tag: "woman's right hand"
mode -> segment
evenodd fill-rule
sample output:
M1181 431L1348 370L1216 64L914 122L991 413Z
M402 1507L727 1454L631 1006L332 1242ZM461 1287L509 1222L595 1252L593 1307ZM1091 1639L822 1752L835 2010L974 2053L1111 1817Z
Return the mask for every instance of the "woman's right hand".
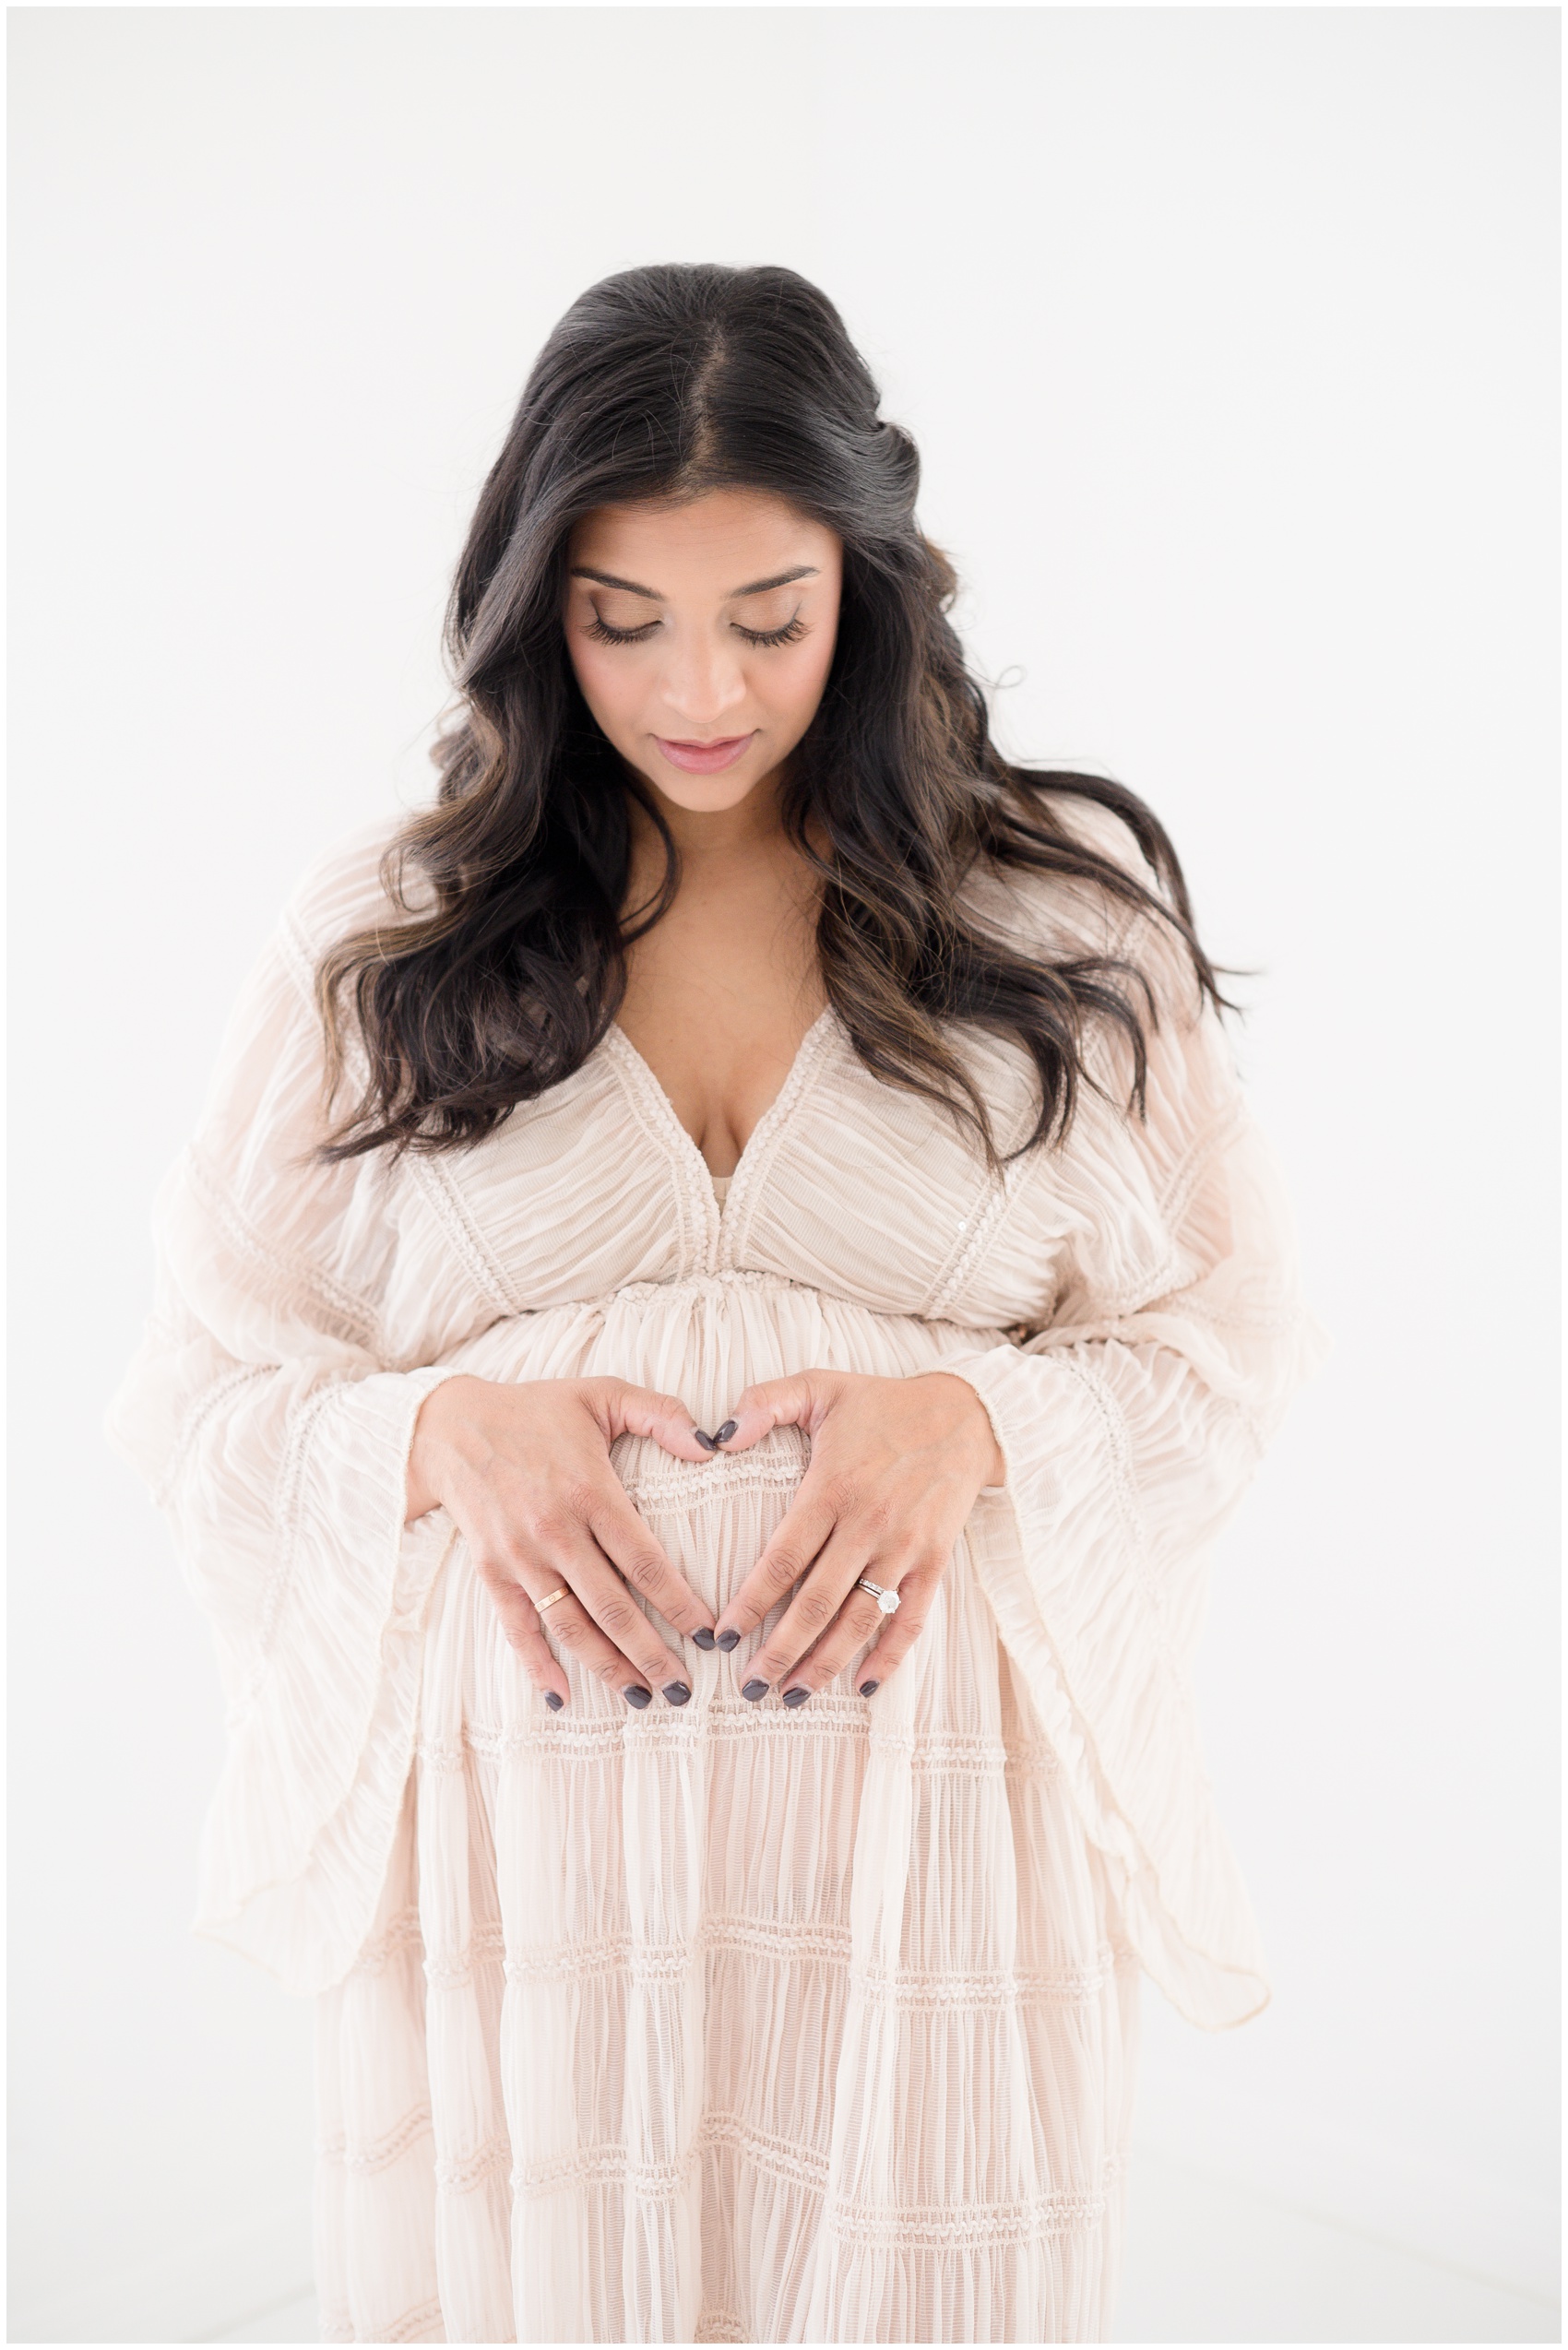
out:
M675 1457L701 1463L712 1453L698 1442L692 1417L678 1400L608 1378L505 1383L464 1375L445 1380L427 1396L417 1417L408 1468L407 1519L410 1523L437 1505L445 1507L465 1537L510 1642L552 1709L569 1703L570 1686L534 1604L565 1584L569 1595L548 1608L548 1629L560 1646L640 1708L657 1688L671 1703L684 1704L691 1695L684 1667L660 1639L634 1595L640 1595L674 1628L710 1647L713 1615L671 1562L636 1512L610 1463L610 1445L623 1433L652 1438Z

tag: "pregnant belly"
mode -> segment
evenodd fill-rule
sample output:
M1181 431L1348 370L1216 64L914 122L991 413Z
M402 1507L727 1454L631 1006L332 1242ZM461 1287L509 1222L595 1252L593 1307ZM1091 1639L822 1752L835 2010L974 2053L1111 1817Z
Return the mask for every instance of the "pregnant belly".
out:
M505 1318L441 1359L477 1376L505 1382L610 1375L680 1397L702 1428L719 1425L747 1385L813 1368L899 1377L938 1369L944 1356L1004 1343L1004 1332L884 1313L769 1275L742 1272L633 1286L595 1300Z
M943 1357L1004 1342L1004 1334L875 1311L771 1276L741 1273L631 1287L602 1300L505 1319L443 1359L479 1377L506 1382L609 1375L680 1397L701 1427L719 1426L748 1385L814 1367L897 1378L940 1368ZM631 1498L674 1564L717 1612L746 1575L801 1481L809 1455L805 1438L793 1428L777 1430L743 1454L693 1465L674 1459L648 1439L623 1438L612 1448L612 1460Z

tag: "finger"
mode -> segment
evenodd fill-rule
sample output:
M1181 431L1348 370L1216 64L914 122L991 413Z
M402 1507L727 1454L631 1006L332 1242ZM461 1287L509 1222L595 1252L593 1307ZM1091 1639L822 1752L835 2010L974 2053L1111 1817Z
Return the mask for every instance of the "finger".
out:
M859 1589L858 1582L851 1586L831 1624L815 1644L780 1676L780 1692L786 1703L804 1703L790 1692L802 1688L808 1695L837 1679L858 1651L877 1635L887 1618L874 1595ZM892 1566L884 1556L864 1571L883 1587L900 1592L900 1612L907 1571ZM868 1677L863 1669L856 1674L857 1685Z
M690 1411L679 1398L617 1381L591 1383L603 1390L600 1397L601 1425L609 1442L624 1433L649 1438L676 1457L699 1463L711 1458L715 1447L711 1439L705 1443Z
M661 1690L671 1703L686 1703L691 1691L683 1665L661 1641L624 1581L570 1510L563 1505L491 1520L475 1557L481 1573L500 1605L504 1584L518 1584L537 1603L565 1584L569 1595L548 1608L547 1637L552 1648L569 1653L580 1667L624 1693L635 1683L646 1692ZM647 1694L627 1699L636 1705L647 1702Z
M890 1678L926 1624L946 1562L941 1562L912 1568L897 1585L900 1603L897 1611L885 1619L882 1636L857 1671L856 1685L859 1694L868 1696Z
M831 1538L778 1623L747 1662L742 1693L753 1696L759 1681L767 1687L783 1681L797 1663L823 1638L840 1612L859 1575L865 1572L870 1548L864 1540L839 1531Z
M805 1371L748 1387L733 1406L731 1416L716 1433L725 1454L749 1448L777 1426L798 1425L812 1430L827 1406L833 1373Z
M642 1674L599 1630L567 1584L564 1597L551 1598L563 1590L563 1579L547 1569L530 1578L531 1594L517 1578L517 1567L481 1556L477 1562L481 1580L490 1593L506 1637L542 1690L561 1695L563 1704L570 1703L570 1680L550 1644L552 1640L573 1657L580 1671L606 1681L639 1710L652 1702L653 1691ZM535 1606L534 1601L552 1601L548 1607Z
M506 1639L521 1659L529 1677L553 1712L561 1710L570 1701L570 1685L564 1671L552 1653L542 1629L542 1621L530 1597L518 1584L505 1581L498 1588L488 1584Z
M719 1644L731 1648L758 1625L783 1596L808 1573L838 1523L839 1508L826 1478L814 1479L809 1470L793 1500L751 1570L720 1613L714 1629Z
M576 1653L590 1646L599 1635L608 1643L615 1659L629 1662L636 1676L675 1705L686 1704L692 1693L685 1666L659 1635L628 1584L584 1530L576 1527L560 1532L552 1547L551 1561L574 1596L548 1611L558 1620L550 1629L553 1642ZM601 1678L612 1679L619 1665L600 1661ZM579 1606L588 1622L578 1622Z
M584 1516L588 1530L627 1584L675 1628L708 1650L715 1645L713 1612L678 1572L618 1482L612 1478L604 1490L589 1502Z

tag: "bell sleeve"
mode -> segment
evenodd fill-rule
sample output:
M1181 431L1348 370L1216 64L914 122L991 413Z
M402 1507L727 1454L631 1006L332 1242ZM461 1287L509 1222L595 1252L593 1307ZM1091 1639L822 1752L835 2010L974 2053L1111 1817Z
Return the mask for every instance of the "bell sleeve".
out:
M381 1154L325 1167L309 1156L325 1130L323 1040L312 987L319 947L369 914L380 841L358 837L302 883L233 1010L196 1132L160 1185L154 1210L156 1299L141 1344L107 1411L106 1435L169 1517L184 1573L213 1628L227 1704L227 1758L203 1834L196 1930L246 1952L302 1994L324 1989L350 1967L374 1918L410 1767L415 1724L422 1613L453 1527L440 1509L404 1528L406 1466L419 1406L449 1370L389 1361L377 1301L394 1240Z
M944 1360L980 1395L1006 1463L1005 1485L982 1492L968 1529L977 1566L1005 1644L1021 1669L1087 1832L1111 1866L1130 1941L1147 1970L1188 2020L1210 2029L1239 2024L1265 2005L1270 1992L1257 1929L1234 1856L1218 1819L1201 1752L1190 1675L1214 1540L1236 1510L1292 1396L1326 1346L1301 1298L1293 1224L1274 1158L1247 1106L1219 1020L1200 1000L1182 949L1150 920L1136 958L1151 986L1156 1017L1149 1038L1146 1116L1123 1112L1131 1064L1108 1048L1099 1062L1106 1094L1088 1097L1051 1174L1068 1210L1069 1237L1045 1325L1014 1342Z

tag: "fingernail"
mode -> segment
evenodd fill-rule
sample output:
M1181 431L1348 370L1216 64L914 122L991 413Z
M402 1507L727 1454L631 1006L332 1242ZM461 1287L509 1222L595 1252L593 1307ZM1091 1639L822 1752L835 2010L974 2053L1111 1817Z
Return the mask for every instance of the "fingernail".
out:
M699 1627L692 1632L691 1637L695 1644L704 1651L712 1651L717 1644L715 1634L710 1628Z
M553 1691L545 1691L544 1695L546 1703L553 1712L563 1709L564 1698L557 1692Z
M812 1693L808 1687L793 1686L782 1691L782 1701L785 1705L794 1707L802 1704Z
M751 1701L754 1702L766 1694L768 1687L767 1681L753 1679L744 1683L742 1688L742 1695Z
M623 1689L623 1695L628 1703L640 1710L647 1707L651 1702L651 1691L643 1686L633 1684Z
M734 1434L738 1424L735 1419L731 1418L725 1421L721 1427L715 1432L714 1441L715 1445L723 1443Z
M672 1705L683 1706L689 1701L691 1694L690 1687L683 1681L677 1679L664 1685L662 1692Z
M881 1686L878 1680L872 1679L860 1685L860 1694L869 1698Z
M731 1629L716 1635L717 1646L727 1653L731 1652L740 1643L741 1635L738 1631Z
M693 1430L695 1440L707 1451L711 1453L716 1449L718 1440L702 1430Z

